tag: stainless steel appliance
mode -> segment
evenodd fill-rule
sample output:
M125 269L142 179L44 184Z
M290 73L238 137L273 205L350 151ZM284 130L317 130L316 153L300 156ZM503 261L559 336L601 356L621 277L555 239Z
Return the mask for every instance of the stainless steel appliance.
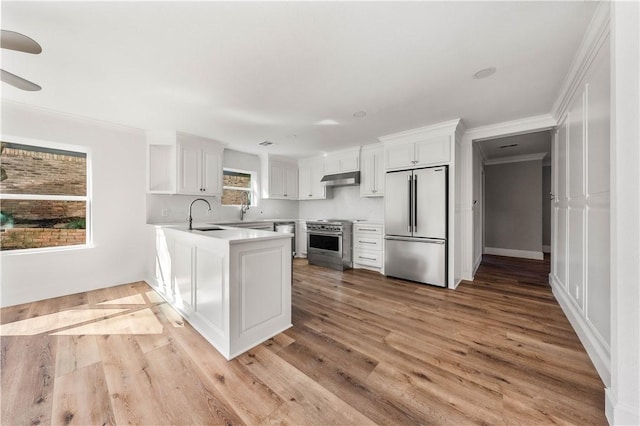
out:
M352 268L352 222L345 220L321 220L317 221L307 221L307 256L309 264L324 266L334 269L343 270Z
M386 178L385 211L385 274L391 276L443 287L447 287L447 222L448 166L388 172Z
M291 239L291 243L292 257L295 257L296 251L296 221L275 221L272 229L276 232L280 232L293 234L293 238Z

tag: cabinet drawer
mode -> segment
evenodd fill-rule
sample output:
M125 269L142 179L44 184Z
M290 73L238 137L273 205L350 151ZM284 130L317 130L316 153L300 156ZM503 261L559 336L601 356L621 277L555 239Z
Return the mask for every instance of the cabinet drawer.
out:
M359 234L363 236L367 235L372 236L382 236L382 225L362 224L355 224L353 230L355 235Z
M360 249L378 251L382 250L382 239L379 235L378 237L369 235L355 234L354 237L354 242L353 244L355 249Z
M375 252L363 250L355 249L354 252L354 263L378 268L382 268L383 261L383 257L382 252Z

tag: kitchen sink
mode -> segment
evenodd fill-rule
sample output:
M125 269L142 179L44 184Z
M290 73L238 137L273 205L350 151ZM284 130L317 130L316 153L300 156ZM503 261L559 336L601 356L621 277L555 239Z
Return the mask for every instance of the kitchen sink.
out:
M225 229L220 227L214 226L210 226L208 227L203 227L193 228L193 230L198 231L206 231L206 232L210 231L214 231L225 230Z

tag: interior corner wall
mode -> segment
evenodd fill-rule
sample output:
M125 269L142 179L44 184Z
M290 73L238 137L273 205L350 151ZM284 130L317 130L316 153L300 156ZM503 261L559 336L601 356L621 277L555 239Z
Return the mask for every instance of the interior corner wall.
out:
M543 166L542 171L542 227L543 225L542 233L542 237L543 251L549 252L551 244L551 200L550 196L551 192L551 166Z
M1 256L1 275L0 306L8 306L142 280L151 275L153 266L150 256L153 240L153 230L145 224L145 142L144 133L138 130L71 116L51 111L32 108L26 105L2 101L2 138L8 140L12 137L53 142L86 147L90 152L92 188L91 214L93 231L93 247L87 248L35 253L20 253L3 252Z
M484 168L481 154L477 145L473 145L473 220L473 227L474 231L473 242L474 240L473 248L474 274L481 262L483 251L483 231L484 197L483 190Z
M518 162L490 165L485 165L485 199L486 203L485 232L485 252L491 252L487 249L499 249L518 257L519 252L524 257L534 252L542 255L542 160Z

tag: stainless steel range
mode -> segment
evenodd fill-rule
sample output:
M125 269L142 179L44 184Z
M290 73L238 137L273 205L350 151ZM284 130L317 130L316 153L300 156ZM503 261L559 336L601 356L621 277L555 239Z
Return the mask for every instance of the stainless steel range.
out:
M343 270L352 268L352 222L345 220L334 220L329 220L307 221L307 255L309 264L324 266L334 269Z

